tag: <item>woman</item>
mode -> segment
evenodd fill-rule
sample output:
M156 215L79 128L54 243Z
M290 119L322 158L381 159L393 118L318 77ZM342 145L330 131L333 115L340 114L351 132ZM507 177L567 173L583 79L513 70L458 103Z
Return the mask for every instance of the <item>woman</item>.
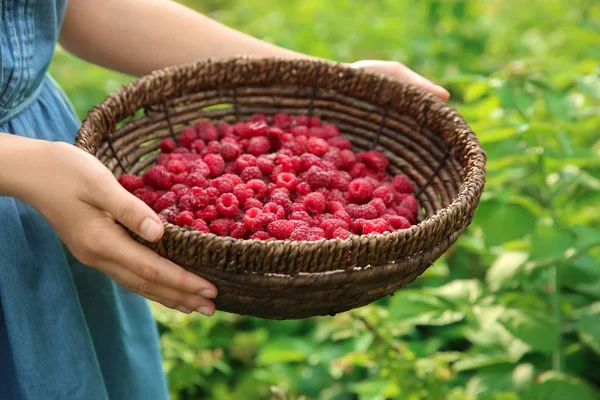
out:
M0 214L0 399L162 399L168 397L155 325L144 297L186 313L193 310L209 316L213 314L216 289L212 284L184 270L133 241L115 220L149 240L156 241L163 235L163 228L156 214L142 202L121 188L109 171L93 157L71 146L78 128L78 121L63 93L46 73L57 39L70 52L90 62L133 75L142 75L159 68L206 58L245 54L259 56L308 57L258 40L226 27L174 2L155 0L69 0L28 1L24 0L0 0L1 30L0 51ZM400 64L392 62L366 61L355 64L420 86L446 100L449 93Z

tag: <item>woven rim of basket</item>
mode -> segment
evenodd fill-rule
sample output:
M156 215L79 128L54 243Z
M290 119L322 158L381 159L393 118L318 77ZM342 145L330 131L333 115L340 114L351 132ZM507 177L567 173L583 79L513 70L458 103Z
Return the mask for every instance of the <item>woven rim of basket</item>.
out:
M263 241L234 239L195 231L165 222L165 237L157 244L150 244L132 233L135 239L166 255L176 246L185 246L190 249L189 260L197 265L208 266L230 271L290 274L332 271L382 265L404 258L422 255L463 229L470 223L484 187L486 155L472 130L455 110L432 95L410 85L373 73L332 62L292 59L243 57L209 60L158 70L121 88L91 110L82 125L76 140L76 146L96 156L100 142L116 129L117 123L133 115L140 109L159 104L166 100L205 90L230 89L246 86L299 86L330 90L368 102L383 109L390 108L412 118L419 124L440 135L451 155L462 165L464 173L460 190L450 205L408 229L383 234L357 235L345 240L296 241L276 240Z

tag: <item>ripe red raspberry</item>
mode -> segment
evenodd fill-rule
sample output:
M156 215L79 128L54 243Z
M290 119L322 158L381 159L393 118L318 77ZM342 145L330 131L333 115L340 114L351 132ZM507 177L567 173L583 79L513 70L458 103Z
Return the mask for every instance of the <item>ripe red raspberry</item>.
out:
M294 240L308 240L309 235L310 231L310 228L306 226L295 227L290 236L289 239Z
M207 224L204 220L200 219L196 219L193 223L192 226L194 229L203 233L208 233L211 231L210 230Z
M352 218L350 216L346 211L342 209L343 210L339 210L334 213L334 216L339 219L345 221L349 224L352 222Z
M287 129L289 127L290 123L290 118L289 114L281 113L277 114L275 114L272 119L272 125L279 128L283 129Z
M193 141L197 139L198 138L198 134L197 133L193 128L189 127L185 127L182 131L179 137L179 144L187 148L190 148Z
M363 177L367 174L368 170L367 166L363 163L362 162L358 162L353 165L353 166L349 171L350 175L354 178Z
M165 209L169 208L175 205L177 201L177 195L173 192L168 192L163 195L157 199L153 207L154 211L158 213Z
M216 208L220 215L224 217L228 217L232 218L236 216L238 210L239 202L235 196L231 193L225 193L218 198L216 202Z
M325 196L322 193L316 192L307 195L304 199L303 204L307 212L314 215L317 214L321 214L325 210L326 202Z
M235 137L235 134L232 126L225 122L223 122L218 125L217 126L217 130L220 136L224 138L229 137Z
M302 202L304 198L302 197L303 198L296 197L296 202L291 205L290 208L289 212L291 213L297 211L305 211L304 206L302 203Z
M301 170L304 171L308 171L311 167L315 166L322 167L322 160L318 157L316 155L309 153L305 153L300 156L301 163L302 162L301 166Z
M270 159L263 156L259 157L257 161L257 165L263 175L268 175L272 173L275 166L274 162Z
M197 172L193 172L188 175L186 180L185 183L188 187L195 187L204 188L208 187L208 182L207 180L201 173Z
M328 139L327 142L330 146L336 147L341 150L350 149L352 145L350 141L344 137L342 136L336 136Z
M132 193L137 190L142 188L144 185L143 179L137 176L128 174L123 174L117 181L128 191Z
M393 188L399 193L412 193L414 190L413 186L411 183L405 176L401 175L397 175L394 177L393 184Z
M341 158L340 154L340 150L337 149L332 147L328 152L323 155L322 160L327 163L331 165L331 168L337 171L341 168L342 161Z
M276 215L277 219L284 219L285 215L285 211L283 207L282 206L272 202L268 202L270 203L265 204L262 211L265 212L271 213Z
M270 223L267 227L267 232L273 237L281 240L288 239L294 229L294 225L292 221L282 220L277 220Z
M407 229L411 227L412 225L407 219L401 216L395 216L393 215L386 218L388 222L389 226L392 230L396 230Z
M241 153L241 149L238 144L230 143L229 143L225 142L227 143L222 143L220 151L222 156L225 161L233 161L237 159Z
M174 175L166 170L166 168L162 166L154 166L149 169L143 174L143 182L147 185L151 186L157 189L169 189L173 184L174 179Z
M293 191L296 187L298 183L298 181L296 177L293 173L287 172L281 172L277 177L276 181L276 185L280 187L283 187L291 191Z
M169 138L168 138L161 141L160 148L162 153L170 153L174 151L177 147L177 145L173 139Z
M160 219L169 223L173 224L175 223L175 219L179 213L179 210L174 206L161 210L158 215Z
M189 149L185 147L178 147L173 151L172 155L177 154L183 155L184 154L190 154L190 149Z
M329 201L328 203L327 201L326 208L327 212L332 213L332 214L340 210L344 210L344 208L343 204L337 201Z
M340 227L340 228L335 229L332 235L332 238L336 238L345 240L350 238L353 234L348 230Z
M345 206L348 202L347 198L347 192L337 189L333 189L329 191L328 201L334 201L339 202L343 205Z
M296 192L301 195L305 195L311 192L311 185L306 182L300 182L296 188Z
M267 189L265 182L259 179L253 179L246 182L246 186L254 192L254 197L258 199L261 199L265 196Z
M322 127L327 133L329 138L335 137L340 135L339 129L334 125L330 124L323 124Z
M262 173L258 167L256 166L250 166L248 167L247 167L242 171L240 175L241 179L245 182L247 182L254 179L259 179L262 177Z
M250 238L250 239L259 240L267 240L271 238L271 237L268 232L264 231L256 231Z
M267 122L267 118L266 114L262 113L256 113L250 117L248 121L251 122Z
M139 189L134 192L134 193L136 197L137 197L149 206L153 207L159 197L157 193L153 191L149 191L144 189Z
M389 186L383 185L382 185L373 191L373 197L382 199L382 200L386 206L391 204L394 200L394 196L392 191Z
M364 204L360 206L354 211L354 214L350 214L354 218L368 219L368 220L377 218L378 216L378 212L376 208L369 204Z
M240 204L244 204L248 199L253 197L255 193L244 184L239 184L234 187L233 192Z
M247 124L247 129L246 134L249 136L245 136L239 135L244 138L258 137L262 137L266 135L269 128L265 121L258 121L256 122L251 122Z
M242 172L245 168L250 167L257 166L257 158L250 154L242 154L235 162L238 172Z
M260 214L256 215L256 216L252 222L252 230L254 231L263 230L272 222L277 220L277 218L275 214L261 212Z
M325 233L322 228L314 227L310 229L309 234L307 240L311 241L315 241L320 240L325 238Z
M192 194L188 194L183 196L182 196L179 201L179 206L181 210L188 211L194 211L201 207L197 197Z
M208 222L217 219L219 216L218 212L215 206L213 205L209 205L195 212L196 217L203 220Z
M160 154L157 160L157 165L164 166L166 166L168 162L170 159L170 154Z
M325 231L326 237L330 239L333 238L334 231L338 228L349 229L349 225L346 221L335 218L331 218L325 220L321 222L320 227Z
M325 140L329 138L328 137L326 130L321 127L311 127L309 130L308 135L311 137L317 138Z
M316 116L312 116L309 119L309 123L307 124L311 127L318 127L320 126L322 122L320 117Z
M168 162L167 166L167 170L170 172L174 174L178 174L186 171L186 165L183 161L179 160L172 160Z
M251 232L251 230L244 225L244 224L240 222L235 222L230 229L230 236L236 239L246 239L250 236Z
M205 177L209 177L211 172L210 169L206 163L201 159L198 159L188 163L187 168L188 172L192 173L193 172L197 172L201 174Z
M252 229L255 220L259 215L263 213L261 209L256 207L254 207L247 210L244 215L243 221L246 226L250 229Z
M233 219L226 218L220 218L222 219L217 219L211 222L209 226L210 230L214 233L219 236L228 236L230 229L234 223Z
M310 185L312 189L317 189L323 187L327 187L330 182L330 174L326 171L319 167L313 165L306 173L306 182Z
M414 197L415 196L409 195L408 195L399 202L397 207L406 209L414 215L418 212L419 207L418 203Z
M208 142L204 151L204 153L211 154L220 154L222 145L217 141L210 141L212 142Z
M351 224L351 231L355 234L359 235L363 233L363 227L367 220L358 218L360 219L354 219Z
M269 139L263 136L259 136L251 138L248 144L246 151L252 155L257 156L268 153L271 147L271 143L270 143Z
M289 193L286 193L281 190L288 190L283 188L278 188L278 190L274 191L270 196L269 198L270 202L276 203L277 204L281 206L287 211L289 210L292 204L292 201L290 200Z
M305 211L292 211L288 217L289 220L298 220L302 221L309 222L311 219L310 215Z
M215 141L219 139L217 128L211 123L207 121L198 121L194 126L194 128L198 134L199 137L206 142Z
M294 126L302 125L303 126L308 126L309 124L309 117L305 115L293 115L295 116L291 116L291 125Z
M379 218L377 219L371 220L364 223L363 228L363 234L367 235L373 233L383 233L387 231L388 227L388 223L385 219Z
M382 199L378 198L373 198L368 204L372 206L376 209L378 216L380 216L386 213L387 212L387 208L385 204Z
M357 203L363 203L369 200L371 197L373 189L374 189L371 183L367 180L363 178L359 178L352 180L348 186L348 192L351 200Z
M194 222L194 215L195 214L190 211L181 211L175 218L175 224L181 227L186 226L192 226Z
M186 181L188 177L188 173L187 172L183 172L183 173L176 174L174 177L174 185L181 184L185 184Z
M204 151L206 147L206 145L204 141L200 139L197 139L193 141L190 146L191 150L197 153L198 154L202 154Z
M328 184L329 189L347 190L348 187L351 181L351 176L347 172L343 171L329 171L330 178L329 185Z
M228 177L232 176L234 175L223 175L217 178L216 178L211 181L210 185L218 190L219 194L229 193L233 191L234 188L237 183L233 180ZM240 178L236 176L238 179Z
M368 152L359 153L361 157L360 161L367 165L367 167L373 170L378 172L382 172L386 170L389 165L389 161L387 157L383 153L376 151L366 151Z
M202 189L195 187L191 189L191 193L192 195L195 199L195 207L198 208L202 208L210 204L211 202L206 189ZM180 196L178 192L178 196L180 200L180 202L183 197L184 196Z
M184 189L189 189L189 187L187 185L183 184L176 184L172 186L171 191L176 193L176 194L180 191Z
M187 187L185 188L179 189L179 190L175 192L174 190L171 190L177 194L177 199L180 200L183 196L188 195L189 195L193 192L191 192L191 188Z
M220 154L208 154L203 158L204 162L208 165L210 172L211 176L215 177L219 176L224 173L225 162Z
M262 209L263 205L263 203L259 200L253 197L248 199L244 202L244 211L246 211L251 208L257 208Z
M213 187L209 187L207 188L206 189L206 195L208 196L209 200L209 204L214 204L219 196L220 196L219 190Z
M247 123L243 122L238 122L232 126L233 131L240 137L243 138L248 138L250 137L249 130Z
M396 207L394 210L398 216L401 216L405 218L412 224L414 224L416 220L415 218L415 214L410 212L410 211L405 208L400 207Z
M320 138L310 137L307 143L307 149L309 152L318 156L322 156L329 150L329 146L325 140Z
M345 170L350 170L356 162L356 158L354 154L351 150L341 150L339 154L340 160L340 167Z

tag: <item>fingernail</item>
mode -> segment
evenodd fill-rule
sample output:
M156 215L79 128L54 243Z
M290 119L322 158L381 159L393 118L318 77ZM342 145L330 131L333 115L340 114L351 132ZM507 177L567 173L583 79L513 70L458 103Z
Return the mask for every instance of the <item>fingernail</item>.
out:
M202 297L211 299L216 297L216 293L214 291L207 289L205 289L200 291L199 295Z
M141 234L143 238L151 242L156 241L161 233L162 227L157 221L147 216L142 222L140 228Z
M179 306L175 308L177 309L177 310L181 312L186 314L190 314L191 312L191 310L183 306Z
M438 85L435 85L436 89L442 94L440 97L447 99L450 97L450 94L448 90Z
M197 312L210 317L211 315L212 317L213 313L208 307L198 307L200 308L196 309Z

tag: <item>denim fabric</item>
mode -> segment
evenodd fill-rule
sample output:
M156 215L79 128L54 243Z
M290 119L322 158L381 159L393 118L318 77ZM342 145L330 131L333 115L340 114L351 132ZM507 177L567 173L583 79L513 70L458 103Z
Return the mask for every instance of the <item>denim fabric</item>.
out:
M27 204L12 198L0 197L0 399L86 399L168 399L166 380L161 364L157 329L145 299L123 288L98 271L84 266L73 258L41 215ZM66 1L32 0L0 0L0 131L44 140L73 142L79 123L68 101L61 90L46 73L56 42Z

